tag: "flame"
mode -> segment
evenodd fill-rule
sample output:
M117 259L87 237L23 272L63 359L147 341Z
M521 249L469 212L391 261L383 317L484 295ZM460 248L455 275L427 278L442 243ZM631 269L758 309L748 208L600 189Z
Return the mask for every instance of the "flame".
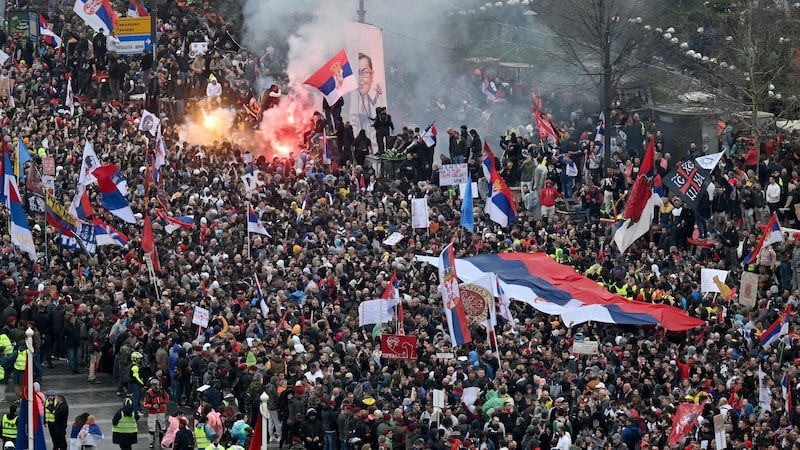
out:
M313 92L302 86L297 86L286 95L282 97L278 105L264 111L263 117L259 129L259 135L262 143L260 153L269 158L273 156L285 157L295 150L302 139L303 133L310 122L312 116L319 106L320 101Z
M287 145L285 145L281 144L276 147L276 151L279 153L284 156L288 156L291 152L291 148Z
M288 123L293 124L295 123L295 119L293 114L290 114L288 118Z

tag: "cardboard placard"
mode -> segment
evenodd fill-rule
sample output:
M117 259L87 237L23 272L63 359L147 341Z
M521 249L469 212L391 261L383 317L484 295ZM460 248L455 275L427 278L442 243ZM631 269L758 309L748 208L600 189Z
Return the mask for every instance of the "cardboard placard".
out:
M195 305L193 314L192 323L199 326L204 328L208 327L209 319L209 310Z
M597 355L599 352L599 345L598 341L588 340L576 340L573 344L572 353L580 355Z
M440 182L440 186L447 186L467 183L469 179L468 165L465 162L460 164L446 164L441 166L439 174Z
M758 293L758 275L751 272L743 272L740 281L739 304L745 306L755 306Z

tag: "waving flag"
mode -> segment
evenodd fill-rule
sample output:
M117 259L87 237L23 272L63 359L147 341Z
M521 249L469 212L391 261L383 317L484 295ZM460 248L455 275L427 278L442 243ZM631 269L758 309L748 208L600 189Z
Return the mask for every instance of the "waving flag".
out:
M125 247L128 245L129 240L126 235L107 224L98 218L94 218L93 222L95 229L95 237L98 246L111 245L115 245Z
M494 160L494 156L487 142L484 142L484 149L485 155L482 164L483 172L486 179L490 185L490 194L486 202L485 211L493 221L504 227L506 227L517 218L517 210L509 189L507 185L495 168Z
M700 404L688 403L683 403L678 406L674 419L672 429L667 442L670 445L675 445L690 434L703 410L705 402Z
M169 216L164 210L158 210L157 215L161 220L166 232L170 235L179 228L190 229L194 228L194 216L183 216L175 217Z
M602 150L604 143L604 124L601 123L598 128L595 136L594 140L596 144L596 148L595 146L597 152L602 152Z
M766 347L778 341L782 337L788 334L792 307L789 303L776 321L767 329L763 331L759 338L762 346Z
M534 114L540 138L543 142L550 142L554 144L560 144L566 137L566 133L562 130L542 111L540 109L534 108Z
M496 285L496 276L492 273L487 273L478 278L464 283L459 286L462 302L465 306L465 311L468 311L468 320L474 320L478 322L486 329L488 341L492 351L497 351L498 348L495 331L495 327L497 324L495 293Z
M456 269L456 263L452 243L444 248L439 257L439 262L438 269L439 273L440 291L443 297L445 315L447 320L451 341L451 346L456 347L471 342L472 340L467 321L465 309L461 296Z
M647 183L643 175L640 175L632 191L637 194L637 190L642 190L637 195L647 196L642 198L647 198L643 206L630 200L625 209L625 221L615 230L613 238L620 252L624 253L630 245L650 231L655 212L655 208L661 205L661 199L659 195L654 193ZM635 197L632 193L631 198Z
M97 168L101 166L102 162L97 155L90 141L87 140L83 150L81 167L78 182L78 186L86 186L96 182L97 178L93 175L93 171Z
M16 159L16 163L14 169L14 174L21 183L24 183L25 178L24 177L25 175L24 164L32 160L29 152L21 137L18 137Z
M792 393L791 380L788 372L784 370L783 376L781 380L781 387L785 404L784 408L786 412L789 423L792 424L793 422L793 414L794 410L792 400Z
M145 131L155 137L158 135L159 130L161 121L159 117L145 109L141 110L141 116L138 128L139 131Z
M500 306L501 317L503 318L506 323L510 324L515 334L518 332L517 326L511 311L511 305L510 298L506 295L505 291L501 288L499 277L495 276L496 288L497 292L497 296L500 300L499 306Z
M113 8L108 0L76 0L73 10L81 19L97 33L102 29L107 33L111 31L116 27L117 21L117 16Z
M96 228L93 224L80 222L78 225L76 232L72 235L68 235L61 233L59 238L61 247L84 251L88 256L93 257L96 253L97 244L96 239Z
M396 275L396 271L394 271L380 299L395 301L397 302L397 334L405 334L402 324L403 316L403 308L402 299L399 292L399 284Z
M248 204L247 219L247 225L248 233L253 233L265 235L269 237L271 236L261 222L252 206Z
M93 216L93 211L89 200L88 193L85 187L78 185L75 196L69 207L69 212L80 220L85 220Z
M86 424L80 428L73 426L70 435L70 449L81 449L85 447L101 449L104 438L102 431L96 423ZM35 446L38 450L41 447Z
M65 104L69 110L70 115L74 117L74 98L71 79L71 75L67 74L67 81L68 79L66 95Z
M8 205L8 201L7 194L9 189L10 179L13 175L13 167L11 164L8 147L7 143L5 139L0 138L0 142L2 147L2 181L0 184L0 199L4 205Z
M61 47L62 43L62 39L53 32L50 28L48 23L42 14L39 14L39 33L43 38L46 45L56 48Z
M663 185L672 193L677 195L693 209L696 209L701 199L701 195L705 195L705 190L711 180L711 173L716 167L724 152L692 158L686 160L679 163L676 167L672 169L662 181Z
M10 209L9 226L9 231L12 243L28 254L32 261L36 261L37 257L36 253L36 249L22 204L16 177L6 174L7 186L8 190L7 205Z
M472 186L471 177L469 177L467 181L466 188L462 198L460 225L466 229L471 233L474 233L474 218Z
M319 70L303 83L317 88L326 98L329 104L333 104L346 93L357 89L358 83L349 63L345 50L341 50L339 53L326 63Z
M97 178L101 199L101 203L108 211L127 222L135 224L136 220L130 206L125 198L121 193L112 178L116 176L118 171L115 165L111 164L106 164L95 169L93 173Z
M776 213L773 213L771 218L757 242L755 246L750 253L746 256L742 262L743 265L755 263L759 253L765 247L780 242L784 242L783 233Z
M47 223L60 231L64 235L71 237L78 233L78 223L74 216L48 191L45 191L45 210Z
M21 395L17 423L17 432L15 448L21 450L31 450L46 449L43 420L44 411L41 410L42 406L36 398L32 399L28 398L28 392L29 388L28 381L29 369L30 365L26 364L24 371L21 391ZM33 441L34 445L33 449L29 449L28 444L28 430L29 426L28 421L28 412L31 407L33 410L33 431L34 437Z
M640 175L644 175L648 178L653 178L655 174L654 166L655 160L655 147L654 136L651 136L650 140L643 159L640 166L639 173Z
M372 324L382 324L390 321L394 314L394 308L399 303L399 299L376 299L372 300L365 300L360 303L358 307L359 317L359 326L364 326Z
M269 313L269 308L266 302L260 283L256 274L254 272L254 276L257 298L258 304L263 316L266 317Z
M435 126L435 121L425 128L425 129L421 135L421 137L428 148L433 147L437 144L436 143L437 135L438 133Z
M575 325L590 321L606 323L638 325L660 325L670 331L681 331L705 325L703 321L690 317L681 309L661 304L633 302L603 289L597 289L596 282L575 272L572 267L560 264L544 253L503 253L499 254L489 254L457 259L456 264L459 276L466 280L476 279L486 273L495 273L499 278L500 285L505 294L511 299L525 303L548 315L562 316L562 323ZM433 265L441 266L441 258L417 256L417 260Z
M322 141L322 145L323 155L322 153L323 164L331 164L332 159L331 156L331 152L327 137L325 133L323 133Z
M127 16L134 18L144 17L148 17L149 15L148 11L134 0L129 0L129 7L127 12Z

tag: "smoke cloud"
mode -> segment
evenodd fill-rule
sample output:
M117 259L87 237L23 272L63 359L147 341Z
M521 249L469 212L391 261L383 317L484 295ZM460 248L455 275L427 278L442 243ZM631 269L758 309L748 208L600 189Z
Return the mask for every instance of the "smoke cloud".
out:
M233 128L236 117L236 110L227 108L217 108L198 117L192 120L188 120L180 127L179 134L180 138L184 141L194 145L203 145L215 141L222 141L230 138L230 130Z
M384 0L365 0L366 22L383 30L387 84L386 91L396 128L406 125L424 127L434 120L441 131L450 126L457 127L463 123L480 128L481 111L473 106L481 107L485 97L478 87L477 78L471 74L479 63L460 60L464 55L456 54L454 46L475 38L486 27L470 24L461 12L473 8L479 8L483 3L472 0L458 2L423 0L406 0L399 2ZM344 31L346 24L357 20L358 0L246 0L244 7L245 23L243 44L256 53L263 54L265 49L270 48L270 59L274 61L286 60L286 66L277 68L287 74L293 95L284 97L279 106L266 112L261 129L269 147L295 148L298 138L293 130L300 124L308 123L313 112L321 109L321 94L301 83L345 46ZM502 22L502 14L522 15L522 6L510 6L490 19ZM515 123L530 123L521 117L516 117ZM503 110L506 106L497 106L495 110ZM277 63L269 66L276 71Z

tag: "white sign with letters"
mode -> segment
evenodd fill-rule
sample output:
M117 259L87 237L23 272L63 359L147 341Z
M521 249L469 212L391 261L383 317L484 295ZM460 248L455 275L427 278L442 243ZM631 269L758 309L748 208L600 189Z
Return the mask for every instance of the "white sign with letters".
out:
M441 166L439 174L440 182L440 186L445 186L461 184L466 184L469 179L468 166L465 162L461 164L446 164Z

